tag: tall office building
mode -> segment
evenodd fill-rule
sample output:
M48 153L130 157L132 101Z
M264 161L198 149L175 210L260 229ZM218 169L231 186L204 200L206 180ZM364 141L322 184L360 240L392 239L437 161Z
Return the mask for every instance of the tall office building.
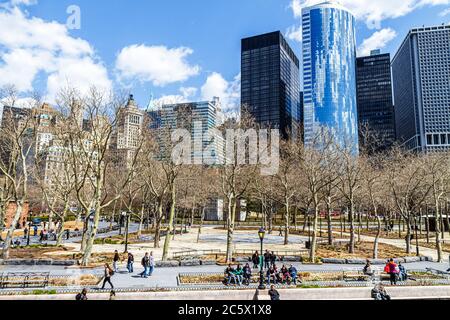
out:
M225 143L223 137L215 134L212 130L219 125L218 118L220 118L221 108L220 100L216 97L211 101L193 102L163 105L158 115L161 128L179 129L190 129L192 142L191 149L192 153L191 158L193 164L201 164L212 165L222 163L224 159L224 149ZM150 116L156 114L153 110Z
M287 139L289 133L296 136L300 119L300 89L299 60L281 33L279 31L242 39L241 76L241 102L255 119L257 123L263 127L269 127L273 129L280 129L282 136Z
M342 146L350 147L356 154L358 150L358 131L356 93L356 54L355 19L349 11L335 2L328 1L302 9L303 43L304 110L305 144L311 146L316 143L318 137L325 132L330 135Z
M392 62L392 66L394 89L394 97L397 138L410 150L425 152L450 149L450 25L442 25L440 26L416 28L410 31L401 45Z
M358 120L360 128L360 146L369 151L380 151L385 150L392 146L395 140L395 123L392 90L390 53L381 54L379 50L371 51L371 56L357 58L357 106Z

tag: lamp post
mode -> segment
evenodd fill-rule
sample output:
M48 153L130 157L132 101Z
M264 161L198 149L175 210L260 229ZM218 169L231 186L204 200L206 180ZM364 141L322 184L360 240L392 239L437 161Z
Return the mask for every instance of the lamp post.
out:
M129 222L131 214L130 210L129 212L128 210L125 214L124 218L126 219L125 234L125 251L123 252L127 253L128 251L128 238Z
M32 222L32 216L33 212L31 210L29 213L29 218L30 220L28 224L27 242L27 246L31 245L30 244L30 237Z
M265 229L261 227L258 232L258 235L260 239L261 251L260 258L261 256L260 263L260 281L258 289L263 290L266 288L264 284L263 264L263 242L265 234Z

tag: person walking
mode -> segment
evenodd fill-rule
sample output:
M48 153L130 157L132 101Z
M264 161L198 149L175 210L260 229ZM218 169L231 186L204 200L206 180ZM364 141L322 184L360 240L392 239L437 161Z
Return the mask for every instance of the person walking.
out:
M275 267L276 265L277 256L275 255L274 251L272 251L270 257L270 261L271 265Z
M113 261L113 268L114 272L118 273L118 263L120 259L120 258L119 254L117 250L115 250Z
M102 291L105 287L106 283L109 283L112 289L114 289L114 287L111 281L111 278L114 273L114 272L111 268L108 263L105 264L104 273L104 282L103 280Z
M258 251L254 251L256 252L252 255L253 268L255 268L255 269L259 267L259 255Z
M28 234L28 229L26 226L24 230L24 235L23 239L26 239Z
M150 252L149 261L148 276L152 276L154 270L155 264L154 258L153 256L153 252Z
M271 301L278 301L280 300L280 296L279 292L275 289L274 285L271 285L270 289L268 293L270 297Z
M265 269L269 269L270 267L270 263L271 259L270 254L268 250L266 250L266 252L264 254L264 267Z
M140 274L141 276L147 278L148 276L149 262L149 258L148 253L145 253L145 254L141 261L141 265L144 267L144 271Z
M134 272L133 267L134 262L134 258L133 254L129 252L128 255L127 264L127 268L129 273L133 273Z
M38 229L37 225L34 225L33 229L34 231L34 236L37 236Z

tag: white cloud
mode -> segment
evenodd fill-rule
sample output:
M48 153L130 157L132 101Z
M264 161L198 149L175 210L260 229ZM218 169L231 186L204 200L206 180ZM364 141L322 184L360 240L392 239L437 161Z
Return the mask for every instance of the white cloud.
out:
M296 25L289 27L285 34L288 39L299 42L302 42L302 26L294 26Z
M164 46L131 45L122 49L117 58L116 63L116 68L118 72L119 79L124 80L137 80L141 82L150 82L157 86L164 86L168 84L185 81L191 77L197 75L200 71L200 67L196 65L192 65L187 62L186 58L193 53L192 49L184 47L174 48L168 48Z
M358 49L358 54L361 56L365 56L370 54L371 50L382 49L391 41L398 35L392 28L386 28L375 32L368 38L364 40Z
M14 6L21 5L27 5L25 6L33 5L37 3L37 0L11 0L11 4Z
M190 99L194 97L197 93L198 89L193 87L186 88L182 86L179 90L181 94L171 95L166 95L161 97L157 99L152 102L152 108L156 108L157 109L161 107L162 105L167 104L173 104L189 102Z
M70 35L65 25L57 22L49 22L39 18L29 16L17 7L0 9L0 86L12 84L21 92L32 91L34 81L39 74L47 77L47 100L53 101L57 92L63 86L71 85L84 94L89 87L96 86L102 89L111 90L112 84L108 77L107 70L99 60L89 42L79 38L75 38ZM16 1L16 3L32 4L34 1Z
M448 8L446 9L441 12L440 12L439 16L444 17L448 15L450 15L450 8Z
M421 7L426 6L446 5L450 4L450 0L375 0L341 0L339 2L353 12L356 18L362 21L365 21L369 28L375 28L380 29L382 20L396 18L404 16ZM309 6L323 2L323 0L292 0L290 7L292 10L295 17L301 17L301 7Z
M231 82L224 79L220 73L215 72L209 75L205 83L201 88L201 100L211 100L215 97L219 97L221 101L222 110L225 114L237 111L240 107L240 91L241 77L239 73Z

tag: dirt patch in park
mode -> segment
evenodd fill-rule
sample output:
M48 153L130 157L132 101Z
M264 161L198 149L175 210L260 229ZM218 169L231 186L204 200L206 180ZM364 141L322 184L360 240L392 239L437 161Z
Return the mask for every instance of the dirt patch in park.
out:
M49 286L56 286L60 287L69 286L76 286L74 285L83 286L94 286L96 285L100 282L101 278L97 276L88 274L86 275L82 275L78 277L60 278L50 278L49 281Z
M434 239L431 239L429 243L428 243L425 241L423 241L419 242L419 246L422 247L424 247L436 250L436 244ZM445 240L443 244L442 243L442 248L444 252L450 253L450 240Z
M13 248L10 250L10 254L9 259L40 259L51 258L57 260L66 260L66 258L61 255L57 255L54 253L59 253L69 251L72 249L62 246L57 247L55 246L32 246L28 247L23 247Z
M373 254L373 242L359 242L355 244L355 249L353 254L348 253L348 245L319 245L317 249L316 256L323 258L338 258L342 259L359 258L363 258L368 259L372 258ZM405 250L392 245L384 244L379 242L378 253L378 257L381 259L386 259L396 257L400 257L405 255Z

